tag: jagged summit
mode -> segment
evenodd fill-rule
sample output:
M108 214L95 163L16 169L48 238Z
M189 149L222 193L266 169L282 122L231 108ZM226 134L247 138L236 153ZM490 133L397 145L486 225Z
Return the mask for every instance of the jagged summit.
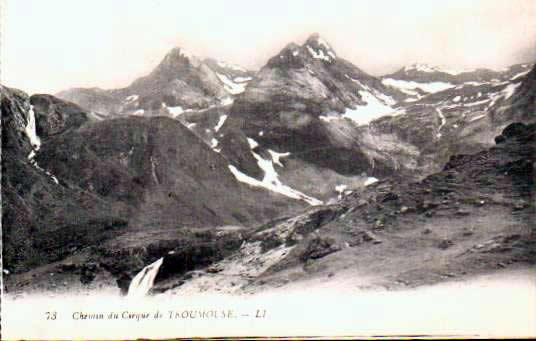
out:
M331 46L327 42L326 40L321 37L318 33L313 33L306 41L303 46L303 47L307 49L309 53L314 57L312 58L320 59L331 62L333 60L337 59L337 56Z
M152 72L152 74L164 73L165 74L174 74L181 70L190 66L197 67L201 64L201 59L189 53L184 49L180 47L175 47L167 53L163 60L160 63Z
M169 51L164 59L165 60L172 58L182 57L185 58L189 58L193 56L183 48L179 47L175 47Z
M318 44L322 45L326 48L328 49L332 49L328 42L318 33L312 33L307 39L303 45L313 45Z
M267 63L267 67L286 68L294 68L299 69L304 67L308 62L308 56L302 47L293 42L288 44L276 55L269 59Z
M337 56L333 49L326 40L321 37L318 33L314 33L301 45L292 42L288 44L275 56L270 59L267 64L272 67L302 68L306 65L318 60L330 64L337 60Z

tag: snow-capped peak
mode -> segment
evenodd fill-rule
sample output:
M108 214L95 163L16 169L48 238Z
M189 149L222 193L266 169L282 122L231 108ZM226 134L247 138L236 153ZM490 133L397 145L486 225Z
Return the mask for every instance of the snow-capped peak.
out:
M316 59L320 59L331 62L333 60L337 58L336 54L329 44L328 44L326 40L321 37L316 33L308 38L304 45L304 47L308 50L312 57Z
M332 50L331 46L321 37L317 34L313 34L313 36L311 38L316 41L319 45L322 45L325 49L330 50Z

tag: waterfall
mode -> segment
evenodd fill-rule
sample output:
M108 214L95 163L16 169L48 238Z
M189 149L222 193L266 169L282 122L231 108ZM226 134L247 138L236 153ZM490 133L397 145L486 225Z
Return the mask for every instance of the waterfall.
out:
M38 150L39 150L41 143L41 142L36 132L36 125L35 114L33 108L33 106L30 106L30 108L28 112L28 119L27 124L25 127L25 132L30 141L31 144L33 149ZM33 156L32 152L29 157Z
M35 113L33 109L33 105L30 105L30 108L28 112L27 123L25 127L25 132L27 136L30 141L32 148L30 152L27 157L31 164L41 171L45 172L54 182L54 183L59 184L58 179L48 171L45 170L39 166L34 158L41 145L41 141L36 131L36 124Z
M163 262L163 257L153 263L143 268L132 280L129 286L127 297L142 297L146 295L152 287L157 274Z

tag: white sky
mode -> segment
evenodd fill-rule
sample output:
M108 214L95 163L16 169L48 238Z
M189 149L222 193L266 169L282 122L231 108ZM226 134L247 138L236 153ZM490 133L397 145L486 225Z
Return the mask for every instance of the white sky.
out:
M55 92L74 86L111 88L125 86L138 77L149 73L172 47L181 46L193 54L233 62L249 68L259 68L290 41L301 43L313 32L319 32L332 46L338 55L352 62L365 71L375 75L387 73L411 63L422 62L454 68L467 67L487 67L496 68L536 59L536 0L411 0L327 1L301 0L283 1L223 0L219 1L137 0L0 0L2 4L2 83L31 92Z

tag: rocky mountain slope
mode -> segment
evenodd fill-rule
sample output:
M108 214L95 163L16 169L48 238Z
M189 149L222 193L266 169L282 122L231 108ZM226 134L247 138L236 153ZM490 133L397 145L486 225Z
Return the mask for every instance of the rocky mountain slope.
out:
M181 295L204 292L221 292L234 293L257 292L277 287L313 285L349 281L354 289L397 288L426 284L506 268L534 266L536 251L536 232L533 218L536 211L535 171L536 159L536 125L515 124L508 125L497 139L497 146L474 155L459 155L452 157L442 170L418 182L406 181L381 181L346 195L335 205L315 207L300 215L272 222L259 228L247 237L239 250L201 270L192 272L181 271L174 278L167 276L157 283L154 292L165 290L167 294Z
M157 275L151 294L184 295L200 293L227 293L240 294L267 291L276 288L304 288L317 285L336 288L340 285L358 290L383 288L396 289L467 277L499 270L532 267L536 258L536 234L533 218L536 211L535 201L536 126L514 123L505 128L493 148L474 154L453 156L442 170L419 181L384 180L344 195L338 203L313 207L297 215L279 218L254 229L224 228L191 231L185 230L155 231L149 235L141 231L126 238L113 238L85 252L92 255L90 264L79 254L20 275L10 276L6 284L13 294L35 290L61 291L74 287L87 291L119 286L125 293L131 278L145 266L163 257L162 265Z
M344 191L387 176L418 178L439 170L451 156L462 151L477 152L491 146L494 137L508 124L516 121L531 122L530 107L534 102L530 82L532 64L520 64L498 71L483 69L456 71L416 64L380 78L370 76L338 55L319 34L313 34L301 45L291 43L270 59L262 69L254 74L243 69L210 59L200 60L177 49L172 50L151 74L136 81L126 89L109 91L106 96L121 92L121 107L116 112L145 116L158 115L170 116L180 121L214 150L222 154L234 168L237 179L251 185L289 194L293 190L305 194L310 202L325 202L337 197ZM200 91L217 100L201 104L191 100L190 94ZM91 105L81 98L74 96L77 103ZM189 86L185 88L177 85L178 79ZM95 104L108 102L92 98ZM517 110L524 117L512 113Z
M459 84L443 90L423 95L420 99L409 102L405 101L398 104L398 111L392 115L387 115L372 122L363 130L362 139L391 154L394 158L398 158L396 152L389 151L391 144L404 147L416 152L409 158L403 155L400 159L400 163L413 164L416 174L425 175L439 170L448 160L450 156L460 153L477 152L488 148L494 144L494 138L509 124L515 122L535 122L536 116L534 93L536 93L535 80L535 67L526 64L511 67L500 75L494 74L502 80L460 82ZM472 75L477 76L479 71Z
M447 162L450 156L462 152L477 152L492 146L494 137L511 122L533 122L535 118L533 107L533 66L529 64L516 65L501 71L479 70L457 73L416 66L379 79L369 75L338 56L324 39L314 34L302 45L290 44L270 60L258 73L228 111L215 113L211 124L215 126L217 115L224 124L216 129L204 126L206 138L220 150L241 173L260 181L267 177L267 164L274 168L280 181L306 194L325 201L349 189L358 187L376 178L391 177L422 177L437 171ZM415 97L400 83L417 84ZM447 86L436 86L440 78ZM397 77L397 83L385 81Z
M74 132L64 134L44 144L41 151L36 158L38 162L58 176L100 196L127 203L133 207L131 221L143 226L154 225L165 227L239 224L276 216L278 205L287 206L287 201L275 194L248 187L237 181L229 169L227 161L198 138L179 122L165 117L146 118L130 117L99 122L85 126Z
M238 96L226 115L224 124L213 137L221 151L242 174L260 181L268 177L268 168L274 168L278 178L282 183L321 200L335 197L346 187L360 186L371 177L384 175L399 167L394 165L390 156L379 152L369 153L359 138L359 125L392 111L397 101L407 98L402 92L382 84L380 80L367 74L349 62L339 57L325 40L314 34L301 45L291 43L270 59L249 83L244 93Z
M2 103L2 137L3 145L2 178L4 250L4 267L10 271L25 271L33 267L61 259L94 244L127 232L149 229L179 229L187 227L206 227L232 224L239 225L261 222L306 206L306 202L297 197L292 198L261 188L246 186L235 178L227 161L178 121L165 117L132 117L104 120L74 104L46 95L29 96L18 90L1 87Z
M156 68L148 75L137 79L126 88L107 90L96 88L76 88L63 91L57 94L59 98L76 103L87 109L104 117L114 117L126 115L147 116L163 115L176 117L186 112L228 105L232 103L234 96L242 92L254 73L240 67L211 59L203 60L186 52L182 49L176 48L169 52Z
M476 86L489 83L497 85L501 83L523 75L530 71L531 63L513 65L502 70L479 69L467 70L453 70L422 64L415 64L404 67L394 73L382 76L382 83L396 88L408 95L406 102L412 102L417 100L428 94L437 92L458 86L463 84Z

